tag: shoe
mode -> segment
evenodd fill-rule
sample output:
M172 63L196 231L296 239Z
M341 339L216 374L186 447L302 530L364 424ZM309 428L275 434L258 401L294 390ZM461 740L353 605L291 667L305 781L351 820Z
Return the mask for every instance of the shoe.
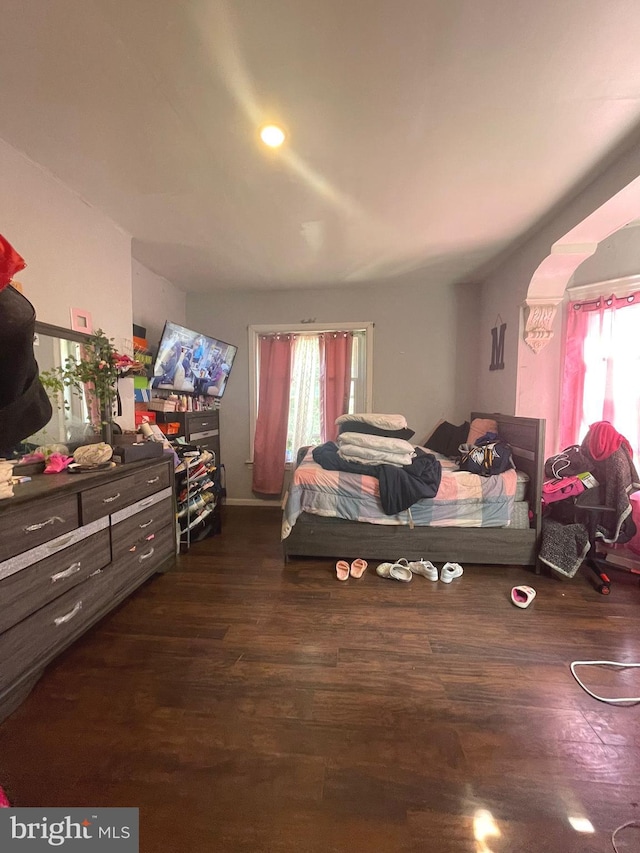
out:
M412 573L415 574L420 575L432 581L438 581L438 569L431 561L420 559L420 560L409 563L409 567Z
M448 562L443 565L441 571L440 580L446 583L450 583L455 579L459 577L463 574L463 568L458 563Z
M527 608L536 596L536 591L532 587L525 585L514 587L511 591L511 600L514 605L520 608Z
M358 558L351 563L350 573L352 577L357 578L361 578L366 570L368 565L366 561L360 558Z
M338 560L336 563L336 573L338 581L346 581L349 577L350 565L344 560Z
M397 563L391 563L387 562L381 564L376 568L376 572L380 577L392 579L403 582L410 582L412 579L412 575L411 571L407 566Z

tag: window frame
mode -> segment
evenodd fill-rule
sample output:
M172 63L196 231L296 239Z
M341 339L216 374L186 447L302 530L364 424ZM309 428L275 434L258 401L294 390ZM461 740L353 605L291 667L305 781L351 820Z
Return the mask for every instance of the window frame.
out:
M249 382L250 449L247 464L253 464L254 442L258 403L258 378L259 340L261 335L270 334L302 334L345 331L364 332L366 340L364 366L365 371L364 390L364 411L372 411L373 399L373 338L374 324L371 320L364 322L318 323L263 324L248 326Z

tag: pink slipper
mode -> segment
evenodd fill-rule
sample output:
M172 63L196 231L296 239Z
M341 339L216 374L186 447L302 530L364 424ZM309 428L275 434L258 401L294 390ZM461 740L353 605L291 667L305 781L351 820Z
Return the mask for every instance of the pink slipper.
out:
M520 608L527 608L536 596L536 591L531 586L524 585L514 587L511 591L511 599L513 604Z
M342 560L338 560L336 563L336 573L338 581L345 581L349 578L350 566L346 561Z
M351 563L351 567L350 572L352 577L357 578L361 578L367 568L368 564L364 559L358 558Z

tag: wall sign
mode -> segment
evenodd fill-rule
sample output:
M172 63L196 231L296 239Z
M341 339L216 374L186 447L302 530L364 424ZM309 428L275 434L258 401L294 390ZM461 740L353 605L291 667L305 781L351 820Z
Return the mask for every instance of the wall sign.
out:
M498 315L495 326L491 329L492 347L490 370L499 370L504 369L504 349L506 325L502 320L502 318Z

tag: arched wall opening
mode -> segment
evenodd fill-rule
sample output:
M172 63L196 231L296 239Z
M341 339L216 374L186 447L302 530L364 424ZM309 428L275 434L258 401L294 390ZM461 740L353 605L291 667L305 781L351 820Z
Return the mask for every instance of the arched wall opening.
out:
M558 451L558 426L561 403L562 333L562 306L568 285L576 269L594 253L602 241L640 216L640 176L622 189L554 243L548 256L540 263L530 281L522 311L518 338L515 413L520 416L546 417L546 455Z

